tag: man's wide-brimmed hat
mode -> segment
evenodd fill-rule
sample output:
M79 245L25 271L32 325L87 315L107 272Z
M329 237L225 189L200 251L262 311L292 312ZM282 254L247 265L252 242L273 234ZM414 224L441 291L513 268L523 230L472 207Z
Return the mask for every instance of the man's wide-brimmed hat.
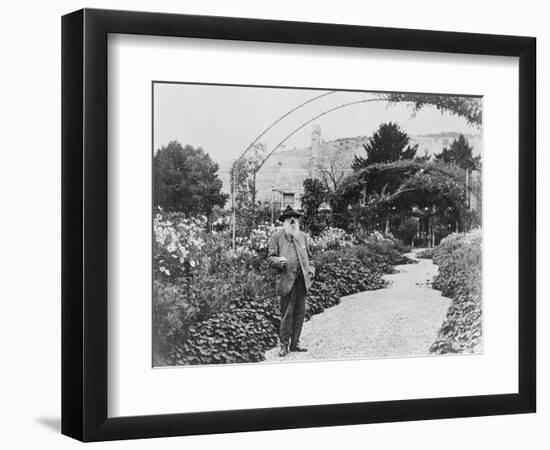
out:
M282 213L279 218L279 221L284 222L285 219L291 217L295 217L300 218L303 214L295 210L292 207L291 208L289 204Z

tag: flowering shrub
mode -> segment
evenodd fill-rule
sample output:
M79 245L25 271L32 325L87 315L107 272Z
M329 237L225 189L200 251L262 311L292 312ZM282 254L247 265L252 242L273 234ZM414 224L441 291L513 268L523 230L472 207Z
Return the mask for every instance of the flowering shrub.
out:
M153 230L154 274L153 299L154 347L156 355L166 355L167 350L176 342L186 339L190 327L226 309L232 300L245 296L258 295L268 289L268 280L264 275L267 263L266 258L247 246L240 245L232 250L230 233L206 233L206 218L185 218L178 214L164 215L159 214L155 217ZM159 363L163 363L162 358L157 358Z
M338 228L328 227L316 237L311 240L311 247L312 251L320 251L333 250L352 246L355 242L353 235L347 233L342 229Z
M176 223L170 220L166 219L160 213L155 216L153 224L153 244L154 266L155 274L161 278L173 279L185 276L190 270L200 264L202 254L202 250L206 243L204 237L206 221L205 217L186 219L181 219Z
M228 231L231 229L231 225L232 217L229 215L224 215L220 217L213 221L212 225L212 229L214 233L218 233Z
M443 239L434 252L433 260L438 266L438 275L434 278L432 286L442 291L442 294L452 298L452 304L447 313L447 317L440 330L436 341L431 345L430 352L439 353L474 351L481 345L482 327L482 248L481 244L482 234L480 228L467 233L454 233Z
M368 246L372 250L382 254L385 254L392 250L395 250L396 245L396 241L391 235L385 236L378 231L375 231L365 235L360 235L358 238L363 244Z
M241 237L236 239L237 244L243 246L261 254L267 254L267 250L270 237L277 231L281 228L269 222L264 222L266 223L261 224L251 231L250 236L245 238Z

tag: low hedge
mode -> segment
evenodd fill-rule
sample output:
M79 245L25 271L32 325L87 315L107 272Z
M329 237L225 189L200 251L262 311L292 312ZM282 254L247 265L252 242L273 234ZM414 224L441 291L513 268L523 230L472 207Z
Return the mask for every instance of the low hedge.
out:
M276 345L279 324L278 311L272 298L259 298L243 299L232 304L228 311L219 313L189 329L187 338L181 345L175 344L170 356L171 362L177 365L256 362L264 359L264 351Z
M427 248L420 251L416 252L415 256L418 258L425 259L433 259L434 251L435 250L431 248Z
M175 282L158 279L153 279L153 356L155 365L168 365L166 358L174 343L186 340L192 327L220 313L227 311L231 306L232 299L249 298L261 295L269 291L270 283L262 273L266 271L267 263L258 261L253 265L237 261L232 267L228 267L224 270L211 274L206 271L198 271L193 278L179 278Z
M435 289L441 290L443 295L452 298L452 303L448 310L446 319L439 330L438 338L430 347L431 352L440 354L449 353L475 352L481 344L482 334L482 271L481 230L475 230L469 233L453 234L442 240L434 253L434 261L438 266L438 273L434 279L432 285Z
M174 343L168 357L167 363L177 365L256 362L263 360L265 351L277 345L280 320L279 299L275 294L263 296L246 296L235 300L230 303L228 310L214 315L208 319L189 328L186 339L180 343ZM368 259L359 257L352 248L324 252L315 259L317 270L315 281L307 297L306 320L341 302L339 297L363 291L382 288L387 284L382 278L383 271L364 262ZM269 292L276 293L273 285Z
M370 268L374 271L386 274L394 273L394 266L399 265L416 263L419 261L409 258L399 251L396 247L390 248L382 252L378 246L373 246L368 243L350 248L350 253L359 259L362 263Z

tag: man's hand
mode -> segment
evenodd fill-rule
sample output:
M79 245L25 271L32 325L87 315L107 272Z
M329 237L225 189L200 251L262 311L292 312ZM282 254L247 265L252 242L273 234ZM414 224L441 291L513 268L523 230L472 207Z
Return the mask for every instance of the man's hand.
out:
M287 262L288 261L286 257L279 257L278 263L277 267L281 270L283 270L286 268Z
M314 267L310 267L309 272L310 277L312 280L315 276L315 269Z

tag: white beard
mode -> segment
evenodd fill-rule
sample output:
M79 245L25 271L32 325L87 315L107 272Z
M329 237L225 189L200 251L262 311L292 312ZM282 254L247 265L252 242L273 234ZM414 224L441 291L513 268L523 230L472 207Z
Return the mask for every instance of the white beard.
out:
M293 226L290 222L291 221L285 221L283 226L286 233L291 235L295 238L297 238L300 230L299 227L299 222L297 221L296 220Z

